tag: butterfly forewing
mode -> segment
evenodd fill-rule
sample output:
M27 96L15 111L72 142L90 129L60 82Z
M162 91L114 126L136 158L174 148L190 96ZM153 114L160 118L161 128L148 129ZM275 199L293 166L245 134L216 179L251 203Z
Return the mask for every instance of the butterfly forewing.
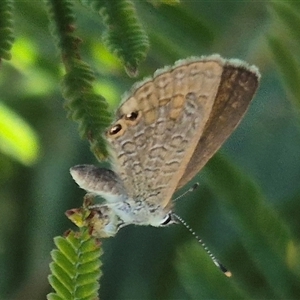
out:
M223 70L222 60L209 58L200 60L182 61L173 68L161 71L155 75L153 79L143 83L124 101L117 113L118 118L106 135L111 145L113 154L113 162L116 172L121 178L129 196L138 201L152 202L165 207L168 203L187 167L209 118L220 83ZM117 135L112 129L119 125ZM135 120L130 118L135 111Z

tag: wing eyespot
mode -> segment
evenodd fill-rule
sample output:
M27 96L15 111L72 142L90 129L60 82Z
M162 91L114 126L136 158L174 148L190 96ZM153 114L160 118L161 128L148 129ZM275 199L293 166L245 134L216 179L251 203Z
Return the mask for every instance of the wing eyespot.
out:
M115 135L116 134L122 130L122 126L121 124L117 124L115 125L109 130L109 134L111 135Z
M130 113L125 115L125 119L127 120L134 121L138 118L139 114L139 113L138 111L134 111Z

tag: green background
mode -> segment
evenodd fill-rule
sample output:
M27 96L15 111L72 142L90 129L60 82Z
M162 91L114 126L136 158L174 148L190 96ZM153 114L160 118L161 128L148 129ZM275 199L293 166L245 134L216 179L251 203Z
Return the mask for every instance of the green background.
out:
M74 9L77 19L77 34L83 41L81 48L82 57L94 69L97 78L95 89L108 100L112 110L116 108L123 94L134 82L152 74L156 70L181 58L218 53L226 58L238 58L258 66L262 75L260 87L244 120L216 155L193 181L201 183L199 188L176 203L176 210L206 243L211 251L232 271L233 277L228 279L216 268L198 243L183 226L175 225L165 228L157 228L128 226L120 231L116 237L103 241L104 248L100 296L103 299L300 299L300 258L299 254L300 210L300 178L299 75L299 61L300 38L296 35L300 25L300 10L298 2L216 1L183 1L178 5L155 4L145 1L135 1L138 16L150 38L150 49L145 61L140 64L138 79L129 78L120 61L102 44L101 35L105 29L99 15L74 0ZM47 280L49 272L50 252L54 247L53 236L62 235L68 228L77 229L63 214L68 209L81 206L84 192L78 188L68 172L71 166L85 163L97 164L87 142L80 139L75 122L66 118L60 84L64 71L53 38L49 32L46 8L42 1L16 1L14 14L16 39L12 51L12 60L1 62L0 79L0 299L43 299L51 290ZM179 194L189 188L189 183Z

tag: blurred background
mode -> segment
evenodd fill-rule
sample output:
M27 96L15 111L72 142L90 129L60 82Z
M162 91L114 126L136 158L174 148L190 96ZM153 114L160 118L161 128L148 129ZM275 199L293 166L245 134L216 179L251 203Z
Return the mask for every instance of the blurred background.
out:
M216 268L193 236L181 225L159 228L127 226L114 237L103 241L104 249L100 295L102 299L300 299L300 261L299 257L300 219L300 153L299 100L300 90L299 51L300 5L292 1L277 2L237 1L183 1L170 5L156 1L134 1L139 19L149 37L150 49L141 65L137 79L128 77L120 60L110 52L102 41L101 35L105 29L101 16L74 0L74 10L77 21L77 34L83 41L80 47L82 57L96 72L95 90L106 98L112 111L117 107L122 95L134 82L152 74L155 70L182 58L217 53L226 58L239 58L259 67L262 77L260 87L246 116L238 128L198 176L175 196L186 190L195 182L201 183L199 188L176 203L176 211L206 243L209 248L234 274L229 280ZM48 28L49 24L46 7L42 1L16 1L14 11L15 40L10 61L1 61L0 80L0 300L44 299L51 290L47 278L49 272L50 252L54 247L53 238L71 228L77 229L63 214L68 209L81 206L84 193L73 181L68 169L77 164L99 164L91 152L87 141L80 139L76 123L67 118L60 84L64 71L59 54Z

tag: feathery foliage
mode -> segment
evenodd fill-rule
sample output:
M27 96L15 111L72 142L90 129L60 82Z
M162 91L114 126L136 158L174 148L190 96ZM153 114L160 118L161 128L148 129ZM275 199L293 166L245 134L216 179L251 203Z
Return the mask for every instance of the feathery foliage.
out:
M0 63L2 58L3 59L10 60L11 58L11 53L10 53L14 39L13 28L13 18L12 20L13 12L13 7L12 0L4 0L0 2Z
M91 145L91 149L95 155L100 160L108 156L108 154L103 136L104 129L108 127L111 122L111 116L108 110L108 106L105 100L101 95L97 95L93 89L93 84L95 80L94 73L88 64L81 60L79 49L80 39L74 35L75 25L75 19L72 7L72 1L66 0L48 0L48 4L50 17L50 24L52 33L55 38L57 45L61 52L62 59L67 73L64 77L62 87L64 96L66 100L65 106L68 110L70 117L79 123L79 132L81 136L89 141Z
M100 13L106 25L107 29L103 36L104 39L109 49L117 55L124 62L127 73L131 76L137 76L137 69L141 61L145 58L149 45L148 37L138 19L134 4L128 0L117 0L113 1L107 0L81 0L82 3L91 7L96 11Z
M50 300L55 300L59 299L64 300L81 299L88 300L92 300L96 299L100 285L99 284L101 273L100 267L101 267L100 257L102 253L99 241L90 236L87 228L83 227L79 232L69 231L66 235L66 237L55 237L54 241L57 248L51 251L52 261L50 265L51 274L48 278L51 285L55 291L55 293L50 293L46 298Z

